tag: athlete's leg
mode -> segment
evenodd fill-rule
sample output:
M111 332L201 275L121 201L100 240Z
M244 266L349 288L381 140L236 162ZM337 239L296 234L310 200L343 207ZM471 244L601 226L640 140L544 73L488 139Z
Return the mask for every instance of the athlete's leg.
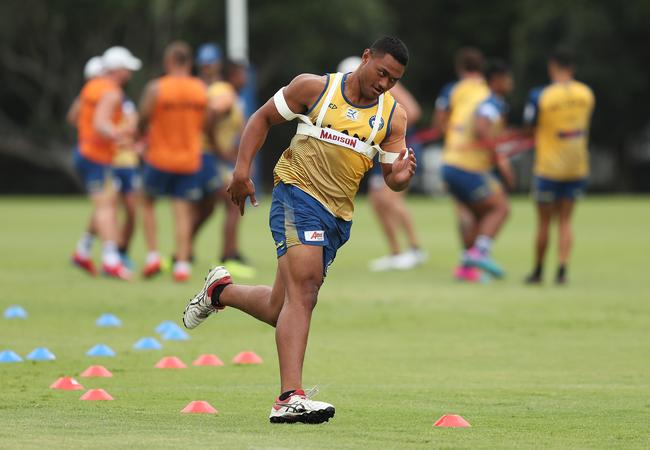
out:
M89 194L93 205L92 222L96 228L98 235L103 242L117 242L116 194L113 189L109 187L97 192Z
M419 243L411 214L406 205L406 199L407 191L396 192L385 186L383 190L391 206L391 214L395 217L396 221L403 229L406 235L410 248L419 248Z
M487 197L481 200L469 204L469 207L474 214L478 221L477 228L477 232L479 236L485 236L494 239L505 222L509 214L509 203L507 197L503 191L497 191L492 193Z
M278 317L284 303L286 294L285 282L282 275L284 271L281 268L287 264L287 258L284 256L278 259L278 266L275 281L272 287L262 285L254 286L234 284L228 285L221 293L219 299L221 305L236 308L274 327L276 326Z
M312 312L317 302L318 293L323 281L323 248L318 246L297 245L289 248L283 258L287 258L287 265L280 266L286 285L286 297L278 318L276 326L276 342L280 366L281 386L281 393L302 388L302 372Z
M388 241L390 253L394 255L400 253L400 246L397 237L396 226L396 222L393 215L390 210L391 207L390 202L383 187L377 187L369 189L369 198L374 211L381 225L385 235Z
M212 193L208 193L198 201L193 203L193 207L194 213L192 227L192 241L196 238L200 229L213 213L215 209L217 201L217 195L213 191Z
M575 203L573 199L564 198L558 201L558 219L559 241L559 265L567 265L572 245L573 237L571 225L571 219Z
M157 228L155 212L155 198L145 194L143 201L142 215L145 240L148 252L158 252L157 241Z
M191 238L193 215L192 202L178 197L172 199L172 211L175 227L175 241L176 245L175 254L177 262L188 262L189 260L191 249Z
M471 210L463 203L459 201L455 201L455 206L458 223L458 229L461 237L461 241L464 249L469 249L475 241L478 234L477 220Z
M137 192L133 191L121 195L121 200L124 211L124 223L123 223L120 231L119 248L123 253L127 253L135 228L137 210L138 196Z
M239 209L231 200L225 190L221 191L227 195L222 197L226 211L226 215L223 227L223 244L222 259L223 261L240 256L239 255L238 238L238 227L241 219L241 215Z

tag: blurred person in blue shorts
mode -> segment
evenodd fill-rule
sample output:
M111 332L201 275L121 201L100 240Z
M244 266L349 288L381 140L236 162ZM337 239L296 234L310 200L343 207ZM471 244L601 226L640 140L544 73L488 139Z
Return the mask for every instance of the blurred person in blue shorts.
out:
M550 225L553 218L557 218L559 238L558 265L555 280L556 284L564 284L567 280L567 267L573 239L571 225L571 220L576 200L584 194L589 173L588 142L590 122L596 98L589 86L574 79L575 69L575 61L572 52L565 48L558 48L548 59L548 72L551 84L531 90L524 110L524 122L534 130L535 142L535 152L533 196L537 204L537 230L535 246L535 267L525 281L530 284L540 284L543 279L543 267L548 242Z

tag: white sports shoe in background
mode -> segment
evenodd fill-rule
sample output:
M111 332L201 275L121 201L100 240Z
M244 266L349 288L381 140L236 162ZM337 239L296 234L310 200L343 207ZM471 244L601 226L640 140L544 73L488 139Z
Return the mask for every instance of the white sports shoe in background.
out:
M185 327L189 329L193 329L203 322L211 314L218 311L212 304L211 297L213 290L218 286L233 283L230 274L223 266L218 266L209 271L202 289L188 303L183 314L183 322ZM223 309L222 307L217 309Z
M272 407L269 419L271 423L299 423L318 424L329 421L335 414L335 409L333 405L323 402L312 400L305 394L303 390L296 390L285 400L277 399Z

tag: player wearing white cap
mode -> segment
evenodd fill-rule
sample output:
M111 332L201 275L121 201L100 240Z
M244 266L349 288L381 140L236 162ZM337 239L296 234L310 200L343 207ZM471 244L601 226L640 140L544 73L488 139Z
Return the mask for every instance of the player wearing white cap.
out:
M129 279L131 275L121 262L117 246L118 238L116 204L117 196L111 179L112 175L111 165L116 152L116 145L135 133L133 128L121 125L123 94L122 87L130 78L133 71L141 68L141 61L133 56L130 51L122 47L112 47L105 51L101 58L102 73L98 71L99 63L92 60L87 63L85 74L102 74L89 80L80 93L77 107L72 107L67 119L76 123L78 130L79 151L75 155L75 165L93 204L90 231L94 230L101 239L103 244L102 255L103 271L106 276L122 279ZM81 239L73 256L73 263L94 275L95 271L90 254L91 234L87 233Z

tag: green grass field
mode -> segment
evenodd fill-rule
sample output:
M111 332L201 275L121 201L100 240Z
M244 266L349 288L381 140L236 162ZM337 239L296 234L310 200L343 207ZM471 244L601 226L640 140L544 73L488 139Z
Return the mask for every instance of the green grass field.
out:
M0 200L0 310L17 303L29 310L28 321L0 319L0 350L11 349L24 356L37 346L46 346L57 355L57 361L0 364L0 448L369 448L647 448L650 444L650 289L648 263L650 211L648 197L591 197L579 205L575 222L576 243L568 286L559 288L552 284L554 250L550 255L545 286L528 288L520 282L530 267L534 226L533 208L527 199L515 199L511 219L496 246L495 256L510 272L506 280L485 285L460 285L450 275L459 248L448 200L412 199L410 203L430 262L411 272L376 274L367 271L367 261L387 251L365 199L360 199L350 242L342 249L323 287L313 321L305 369L306 386L320 385L319 398L337 406L336 418L324 425L270 425L266 416L278 392L278 375L273 329L235 310L225 310L191 333L189 342L164 342L163 351L137 352L131 347L140 337L155 336L154 327L165 319L179 320L187 300L197 289L218 247L218 220L211 222L200 240L193 281L186 285L174 284L167 275L153 281L127 283L89 278L67 263L88 211L83 198L4 198ZM274 246L267 228L268 196L259 209L249 210L243 226L243 249L260 271L256 283L271 283L275 272ZM111 402L81 402L79 391L57 391L47 388L57 377L72 374L87 388L105 388L116 400ZM164 355L177 355L188 364L201 353L215 353L228 363L223 367L192 367L174 372L152 367ZM431 426L439 416L449 413L462 414L473 426L466 429L442 429ZM266 361L260 366L238 367L228 362L238 351L254 349ZM207 400L220 411L218 416L179 414L190 400ZM79 379L78 374L91 364L103 364L115 374L111 379ZM112 312L124 321L121 329L96 328L95 319L103 312ZM168 209L160 205L162 249L169 253L171 232ZM84 353L96 343L106 343L118 353L116 358L89 358ZM139 263L144 255L142 236L138 234L132 251Z

